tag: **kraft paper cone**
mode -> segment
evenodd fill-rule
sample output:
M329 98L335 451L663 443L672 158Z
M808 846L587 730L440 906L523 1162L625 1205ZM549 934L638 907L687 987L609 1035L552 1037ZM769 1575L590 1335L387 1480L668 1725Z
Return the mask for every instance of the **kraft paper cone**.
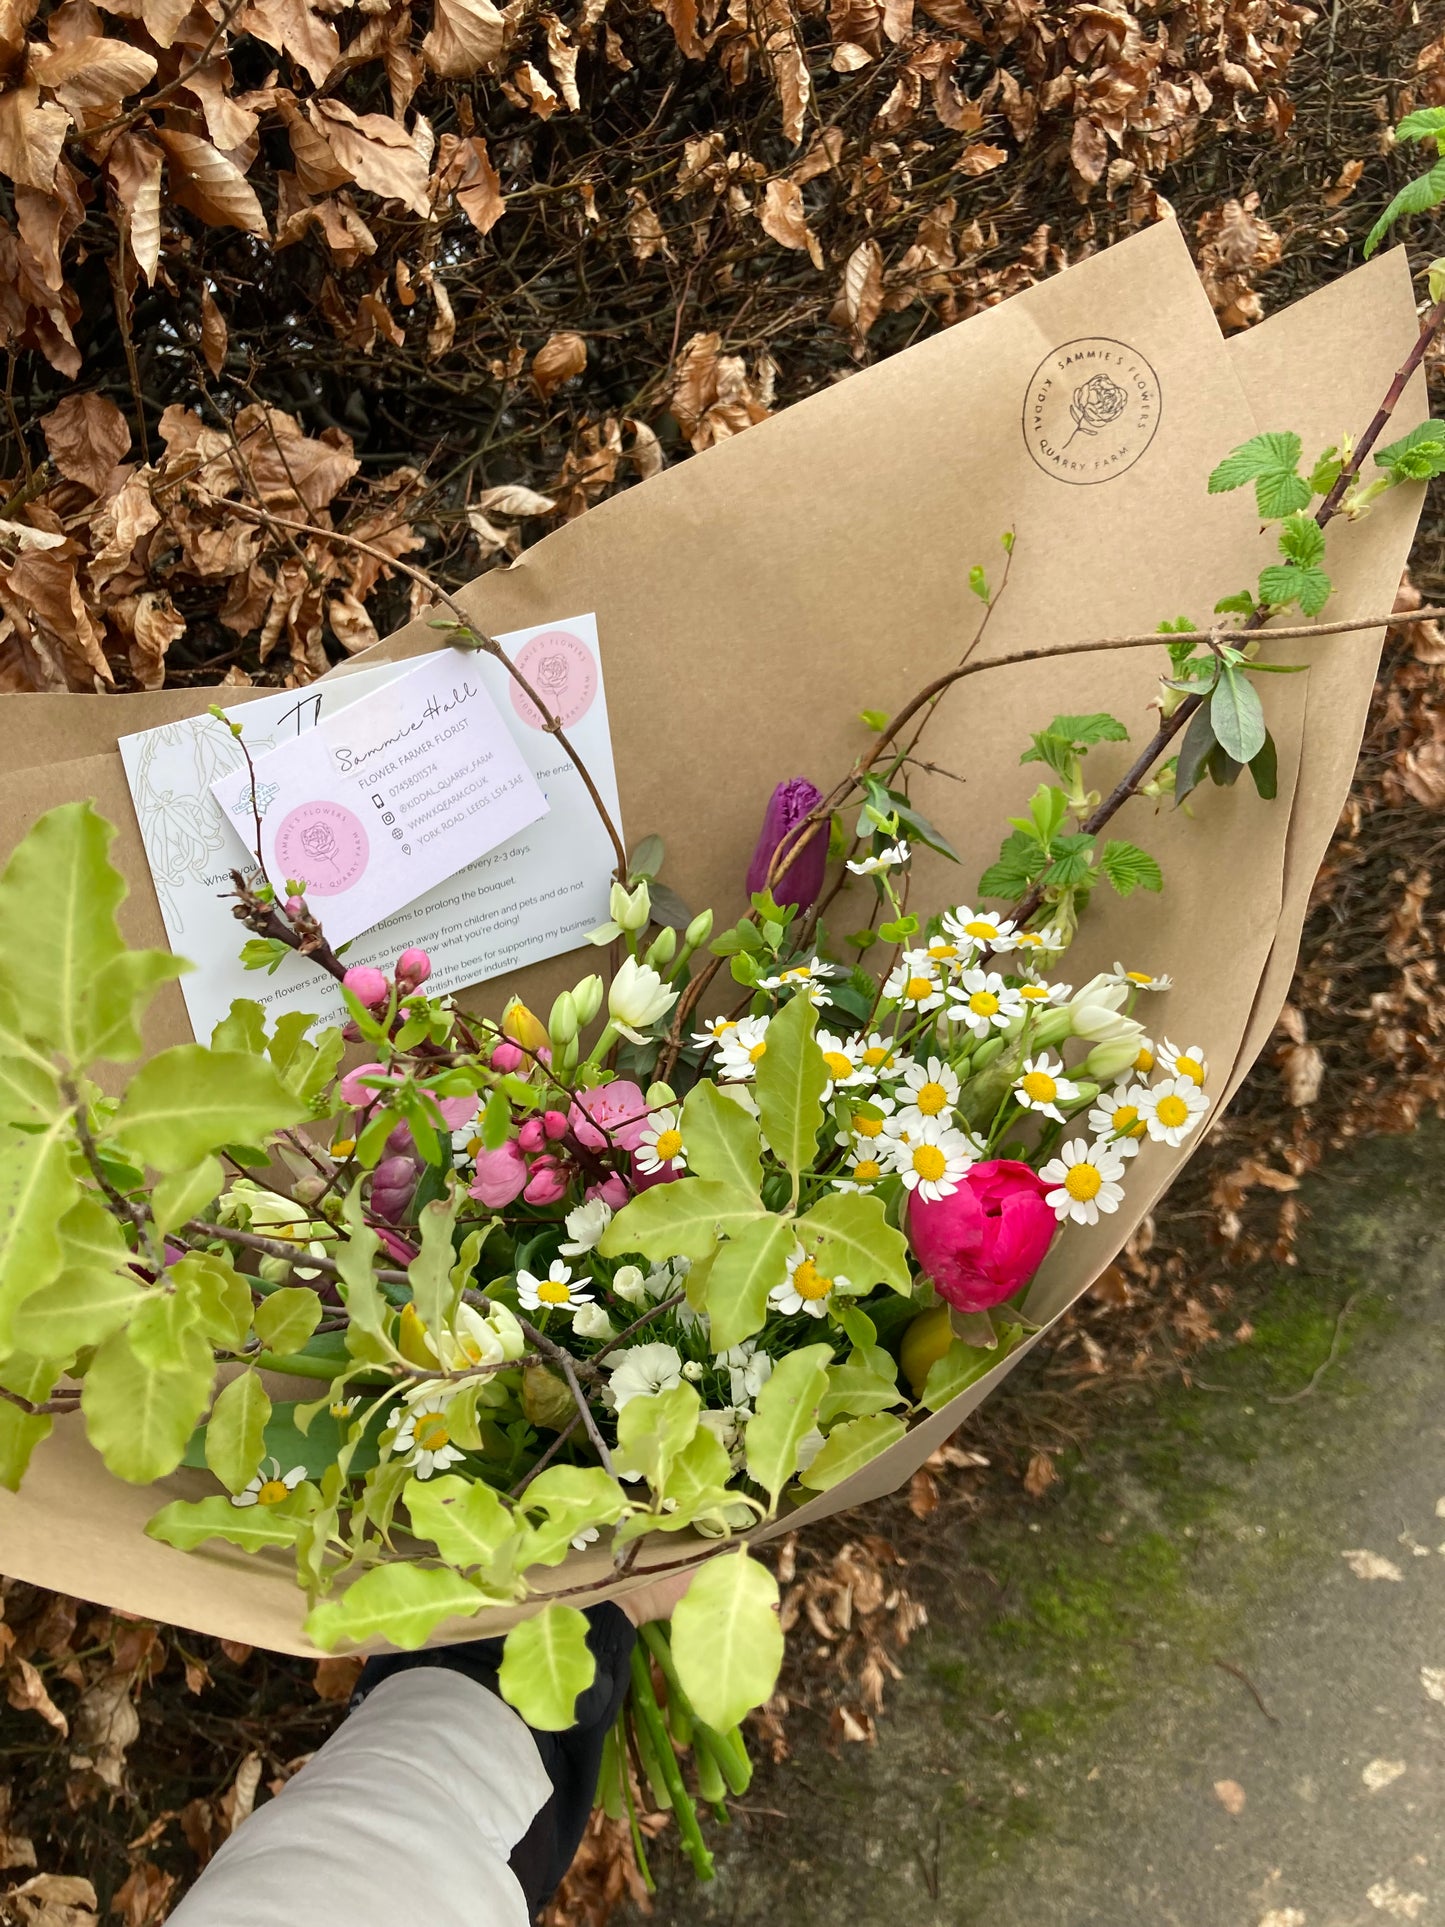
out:
M1014 571L978 655L1154 627L1167 615L1206 620L1216 598L1251 581L1271 552L1248 491L1209 500L1204 478L1227 450L1264 428L1300 429L1307 453L1366 422L1413 338L1415 310L1403 254L1393 253L1225 345L1176 229L1163 224L863 373L592 511L461 593L473 621L498 633L585 608L597 611L624 819L633 841L654 830L668 842L665 879L693 905L735 916L763 804L782 776L834 780L860 749L859 708L894 709L962 654L978 617L966 580L974 562L1001 576L1000 533L1016 530ZM1310 674L1276 679L1263 692L1279 751L1279 799L1263 805L1248 784L1199 793L1193 819L1133 802L1117 827L1161 859L1165 892L1118 903L1101 889L1066 964L1074 983L1116 960L1175 975L1175 989L1142 1014L1179 1044L1203 1048L1218 1104L1266 1040L1287 987L1311 883L1350 783L1382 635L1274 646L1275 659L1310 662ZM140 1490L111 1479L71 1418L39 1449L20 1495L0 1494L0 1570L207 1633L305 1654L304 1602L284 1561L218 1547L186 1555L145 1539L143 1524L165 1501L214 1489L194 1472ZM1058 712L1110 709L1145 740L1160 658L1144 650L1008 667L956 687L932 719L924 753L954 776L928 778L917 799L961 851L961 869L931 857L918 865L913 901L932 909L964 899L1040 774L1018 760L1030 734ZM121 828L114 850L133 887L123 918L133 942L164 942L114 739L207 706L214 691L116 697L7 697L0 738L0 850L54 803L89 795ZM1132 1164L1121 1212L1062 1238L1030 1291L1029 1315L1050 1322L1094 1280L1180 1168L1181 1155L1151 1143ZM1422 498L1414 488L1391 492L1367 521L1330 530L1329 564L1342 617L1391 607ZM1022 1349L855 1477L759 1531L763 1539L897 1488L1015 1366ZM1104 349L1131 385L1127 420L1085 441L1092 467L1062 471L1073 388ZM534 968L468 999L491 1009L513 988L539 1006L591 966L585 955ZM602 1544L537 1577L546 1588L619 1592ZM436 647L437 633L418 621L368 652L377 661ZM189 1037L179 997L168 992L150 1037L152 1048ZM1091 753L1089 782L1105 789L1128 763L1130 744ZM439 1629L437 1642L499 1630L521 1614L497 1611ZM1402 433L1427 412L1417 381L1389 432ZM645 1562L676 1558L677 1543L643 1553Z

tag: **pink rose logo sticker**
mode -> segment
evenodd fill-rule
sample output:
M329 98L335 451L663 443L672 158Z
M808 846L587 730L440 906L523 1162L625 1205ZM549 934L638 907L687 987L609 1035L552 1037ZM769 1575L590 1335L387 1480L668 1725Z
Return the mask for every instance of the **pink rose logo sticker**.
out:
M275 850L276 864L288 878L305 880L310 893L323 897L339 895L353 887L364 876L369 856L369 843L364 823L347 806L327 800L299 804L283 820L276 834Z

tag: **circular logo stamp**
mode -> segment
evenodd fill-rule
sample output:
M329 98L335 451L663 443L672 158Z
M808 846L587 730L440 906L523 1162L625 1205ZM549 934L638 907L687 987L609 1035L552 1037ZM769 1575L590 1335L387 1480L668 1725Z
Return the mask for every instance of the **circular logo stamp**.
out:
M574 725L589 711L596 696L598 679L596 662L586 643L573 632L557 628L531 638L515 660L517 669L564 728ZM545 722L537 707L513 681L510 686L513 706L520 720L531 728L542 729Z
M1145 453L1157 430L1161 412L1160 382L1145 356L1122 341L1103 337L1085 337L1062 344L1040 363L1030 383L1023 406L1022 431L1032 460L1045 472L1070 485L1089 485L1109 481L1126 472Z
M306 880L309 892L322 897L337 895L351 888L366 872L370 846L364 822L345 805L320 799L297 806L282 820L275 839L276 864L286 877Z

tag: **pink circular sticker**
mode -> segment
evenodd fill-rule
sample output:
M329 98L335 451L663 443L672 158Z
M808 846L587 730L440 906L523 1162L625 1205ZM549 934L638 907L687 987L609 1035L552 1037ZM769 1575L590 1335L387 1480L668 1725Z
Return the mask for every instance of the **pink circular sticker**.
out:
M590 709L597 693L597 665L587 645L575 633L559 628L531 638L516 659L516 667L550 711L565 728L576 724ZM544 719L537 707L513 681L511 688L512 703L520 720L532 729L544 728Z
M286 878L304 879L310 892L320 896L334 896L349 890L366 872L370 846L363 821L345 805L320 799L297 806L283 820L276 835L275 850L277 864Z

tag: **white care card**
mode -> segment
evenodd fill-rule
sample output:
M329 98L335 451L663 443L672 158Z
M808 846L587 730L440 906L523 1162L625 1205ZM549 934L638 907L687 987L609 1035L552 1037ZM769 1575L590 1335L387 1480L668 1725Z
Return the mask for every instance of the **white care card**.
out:
M300 883L333 948L349 942L536 822L550 807L498 707L482 683L475 652L446 648L409 665L405 674L317 721L314 727L254 759L254 777L244 769L212 783L213 796L242 833L259 833L266 874L280 897ZM522 731L514 709L513 730Z
M345 961L390 970L403 947L421 946L431 957L435 994L457 990L575 948L607 917L613 855L610 840L578 774L499 661L469 653L462 664L450 648L420 660L464 668L494 702L548 806L546 814L354 939ZM302 1008L331 1023L346 1015L338 989L326 972L292 954L272 972L245 970L239 958L247 933L231 914L230 871L255 876L254 829L248 810L233 820L213 793L247 777L243 755L226 724L205 715L119 739L119 743L170 946L197 966L179 981L194 1034L204 1041L237 997L256 1000L271 1014ZM497 638L561 722L616 822L620 817L595 617L586 614ZM299 739L417 669L418 658L364 670L340 669L303 690L286 690L231 710L259 767L261 758ZM329 935L328 896L314 894L314 907ZM413 776L430 758L421 757L393 777ZM273 800L261 785L262 818Z

